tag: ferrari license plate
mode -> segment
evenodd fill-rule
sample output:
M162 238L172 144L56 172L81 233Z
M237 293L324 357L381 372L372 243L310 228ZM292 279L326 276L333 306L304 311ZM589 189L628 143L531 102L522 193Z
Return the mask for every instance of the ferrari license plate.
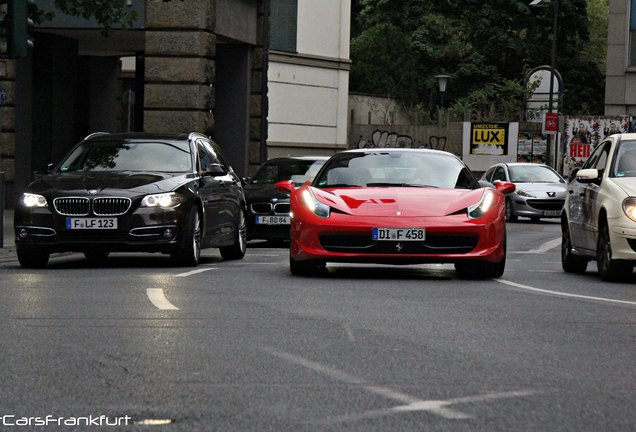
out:
M117 229L117 218L72 218L68 217L70 218L66 218L66 228L70 230L95 229Z
M372 240L377 241L421 241L425 240L425 229L421 228L372 228Z
M290 225L290 216L256 216L256 224L271 225Z

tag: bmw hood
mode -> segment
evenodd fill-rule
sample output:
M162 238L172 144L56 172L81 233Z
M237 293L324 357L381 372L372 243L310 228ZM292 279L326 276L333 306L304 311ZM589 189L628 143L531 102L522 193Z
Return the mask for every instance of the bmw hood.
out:
M314 195L322 202L345 213L357 216L394 216L399 212L402 216L423 217L442 217L462 210L479 201L484 193L484 189L471 190L457 189L406 187L379 187L375 188L343 188L324 190L313 188Z
M154 193L174 190L178 185L187 181L187 175L181 174L151 172L153 173L127 172L75 172L71 173L59 173L47 175L33 182L29 187L29 192L40 193L46 193L50 191L60 194L71 192L83 194L90 190L100 193L106 190L128 191L132 193Z

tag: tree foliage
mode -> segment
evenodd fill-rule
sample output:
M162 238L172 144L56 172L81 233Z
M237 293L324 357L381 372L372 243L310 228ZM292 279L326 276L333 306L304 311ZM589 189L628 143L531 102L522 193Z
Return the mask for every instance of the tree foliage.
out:
M436 75L442 73L451 75L445 96L448 106L457 103L456 115L465 118L467 110L473 115L489 113L495 116L517 117L522 114L527 93L526 79L530 70L541 65L549 65L552 42L552 7L536 8L529 6L529 0L365 0L353 0L351 56L353 61L351 73L351 90L397 98L407 108L433 112L437 109L438 93ZM565 81L562 112L570 114L598 114L604 111L604 39L606 32L602 25L607 16L607 0L560 0L556 67Z

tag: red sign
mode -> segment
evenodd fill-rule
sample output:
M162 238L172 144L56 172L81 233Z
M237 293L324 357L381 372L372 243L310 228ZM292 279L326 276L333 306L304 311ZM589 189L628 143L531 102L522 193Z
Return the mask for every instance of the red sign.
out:
M549 134L556 134L558 131L558 113L554 113L546 112L545 114L544 129L544 133Z

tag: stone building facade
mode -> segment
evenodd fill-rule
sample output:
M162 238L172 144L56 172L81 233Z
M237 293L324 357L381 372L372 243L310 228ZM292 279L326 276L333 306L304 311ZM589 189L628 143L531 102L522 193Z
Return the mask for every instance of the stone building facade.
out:
M212 136L221 146L238 175L246 175L266 158L267 118L267 64L265 60L270 0L131 0L128 6L137 12L137 20L130 29L115 29L105 38L96 23L57 13L54 19L38 26L35 31L35 47L25 59L0 59L0 169L5 175L5 206L11 207L17 194L21 193L32 179L36 170L56 162L80 139L92 132L148 131L176 133L198 131ZM40 0L37 5L44 10L54 10L53 0ZM124 63L134 65L124 71Z

